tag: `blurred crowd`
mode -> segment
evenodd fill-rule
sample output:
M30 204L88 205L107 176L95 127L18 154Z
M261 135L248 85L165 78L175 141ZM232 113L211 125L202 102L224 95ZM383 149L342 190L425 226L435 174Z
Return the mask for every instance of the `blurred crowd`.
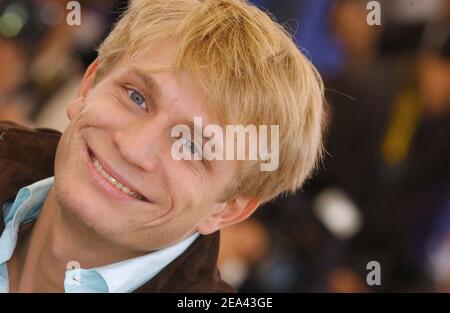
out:
M381 25L368 25L367 0L252 0L255 4L268 12L292 34L301 50L316 66L324 78L326 91L327 128L324 135L326 154L320 167L300 192L292 196L280 198L264 206L248 221L223 231L219 263L223 278L243 292L416 292L450 291L450 0L380 0ZM69 100L75 96L85 68L95 59L97 47L127 4L125 0L80 1L82 12L81 26L69 26L66 22L66 0L0 0L0 120L12 120L31 126L64 130L68 123L65 112ZM382 269L380 285L369 286L366 281L369 261L377 261Z

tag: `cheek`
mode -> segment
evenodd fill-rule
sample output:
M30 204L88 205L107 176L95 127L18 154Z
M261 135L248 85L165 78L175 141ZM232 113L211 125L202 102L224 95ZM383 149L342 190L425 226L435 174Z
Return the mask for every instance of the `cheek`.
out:
M187 180L176 161L172 162L169 161L162 165L162 171L164 172L167 179L166 189L165 193L168 198L167 204L173 215L172 219L185 214L189 214L190 208L199 202L196 193L196 182L191 179ZM168 160L166 156L166 161Z
M194 214L204 214L208 211L208 207L220 200L223 195L225 190L231 183L236 173L237 163L227 162L216 167L214 174L205 170L196 169L191 167L193 165L186 163L190 161L174 161L169 154L166 159L171 160L164 167L166 173L170 173L170 177L169 184L173 200L179 207L183 207L185 211Z
M71 122L64 132L57 147L55 158L55 175L57 177L71 169L70 163L71 164L78 159L79 159L78 154L82 151L80 148L80 140L76 138L78 133L75 130L76 124L75 122Z
M171 189L174 190L172 197L174 205L174 209L177 211L177 215L187 216L189 220L191 215L195 219L200 217L206 213L208 205L213 201L214 192L210 182L204 179L192 178L193 174L190 174L191 179L187 179L180 175L175 178L176 184L172 185Z

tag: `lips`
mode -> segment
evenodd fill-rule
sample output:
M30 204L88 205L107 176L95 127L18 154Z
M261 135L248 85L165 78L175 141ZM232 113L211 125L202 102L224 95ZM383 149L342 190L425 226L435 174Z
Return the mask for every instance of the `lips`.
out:
M137 189L133 187L131 183L127 181L124 177L120 175L109 167L107 163L97 157L91 149L88 149L90 157L96 171L112 186L116 189L120 191L124 194L134 198L138 200L149 202L149 200L144 197Z

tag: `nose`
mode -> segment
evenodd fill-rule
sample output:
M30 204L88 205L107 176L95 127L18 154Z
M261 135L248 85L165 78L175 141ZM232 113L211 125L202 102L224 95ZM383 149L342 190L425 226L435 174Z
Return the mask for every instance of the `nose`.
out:
M133 123L119 130L116 130L112 135L112 141L118 149L122 157L129 163L138 167L147 172L155 171L161 158L163 144L162 141L161 131L157 124L149 122L142 122L134 121Z

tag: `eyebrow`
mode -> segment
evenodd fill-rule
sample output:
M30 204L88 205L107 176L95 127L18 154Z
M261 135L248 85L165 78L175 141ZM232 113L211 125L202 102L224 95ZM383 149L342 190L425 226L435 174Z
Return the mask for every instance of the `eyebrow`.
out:
M135 67L132 67L131 69L127 71L127 73L135 77L143 83L147 89L153 91L158 97L162 95L161 89L155 80L150 75L139 69Z

